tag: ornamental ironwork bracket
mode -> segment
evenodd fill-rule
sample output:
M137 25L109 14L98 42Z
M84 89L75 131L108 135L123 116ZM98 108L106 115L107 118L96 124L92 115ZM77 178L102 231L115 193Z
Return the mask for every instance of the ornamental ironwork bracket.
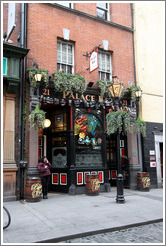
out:
M100 46L102 46L102 44L98 44L100 45L94 47L93 50L88 53L86 50L86 54L84 54L82 55L86 57L86 62L92 53L94 51L98 49L99 49ZM91 69L89 68L91 67L87 68L85 69L87 70Z

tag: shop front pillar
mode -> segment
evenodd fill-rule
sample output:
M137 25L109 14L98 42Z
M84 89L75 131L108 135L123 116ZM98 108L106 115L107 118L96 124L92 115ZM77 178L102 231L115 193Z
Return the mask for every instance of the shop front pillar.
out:
M73 121L74 117L73 106L72 104L70 107L70 122L69 139L70 139L69 142L69 166L70 164L69 175L70 182L69 191L69 195L76 195L76 178L75 161L74 157L75 155L74 136L74 128L73 124L74 125Z
M38 130L33 129L35 128L30 128L29 131L29 159L27 173L27 178L35 177L39 177L39 172L37 168L38 160Z
M129 161L130 177L130 189L137 189L137 173L140 172L141 168L141 167L138 161L138 150L137 139L137 135L132 133L134 132L132 130L128 135L128 155Z

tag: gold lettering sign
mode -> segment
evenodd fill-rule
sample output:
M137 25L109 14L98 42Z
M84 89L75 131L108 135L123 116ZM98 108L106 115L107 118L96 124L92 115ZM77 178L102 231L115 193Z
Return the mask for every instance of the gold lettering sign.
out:
M86 95L85 97L87 101L90 101L90 95Z

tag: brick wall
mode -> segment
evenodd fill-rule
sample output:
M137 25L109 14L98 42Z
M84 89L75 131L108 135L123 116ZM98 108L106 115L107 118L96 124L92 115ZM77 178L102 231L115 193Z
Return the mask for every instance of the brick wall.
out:
M95 21L91 19L81 16L75 14L46 4L30 3L32 4L28 4L28 31L27 29L28 41L27 46L30 50L28 57L28 67L32 67L32 62L37 62L40 68L47 69L50 75L57 70L57 66L56 62L57 58L57 38L63 38L63 28L66 28L70 30L70 41L75 43L75 61L74 72L75 74L80 73L87 79L87 82L92 81L96 82L98 79L98 69L91 74L85 69L89 67L89 63L83 55L86 51L90 52L96 45L102 44L102 40L105 39L109 41L109 51L113 51L112 60L112 67L113 75L117 75L121 81L127 84L129 80L134 82L133 47L132 42L132 32L120 29L104 23ZM117 5L111 4L111 20L121 24L125 24L129 27L131 27L131 15L130 4L124 4L124 10L123 5L115 4ZM96 4L86 4L87 9L87 13L96 13ZM85 4L76 4L77 9L84 11L86 11ZM119 20L118 13L121 17Z

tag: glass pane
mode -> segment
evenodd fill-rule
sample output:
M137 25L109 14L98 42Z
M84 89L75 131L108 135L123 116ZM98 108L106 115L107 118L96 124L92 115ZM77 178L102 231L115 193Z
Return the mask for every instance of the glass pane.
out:
M66 53L62 53L62 61L63 63L67 63L67 57Z
M57 71L61 70L60 69L60 64L58 62L57 67Z
M107 8L107 4L105 3L97 3L97 7L105 8L106 9Z
M99 62L99 70L103 69L102 68L102 64L100 60Z
M110 55L108 54L106 54L106 59L107 63L110 63Z
M72 55L68 55L68 64L72 64Z
M67 66L67 74L70 74L68 73L72 74L72 66Z
M62 64L62 72L65 73L66 73L66 65Z
M105 54L102 53L101 56L102 61L105 61Z
M107 63L107 71L110 72L110 64Z
M57 62L61 62L61 53L59 52L57 52Z
M62 52L67 52L67 49L66 44L62 44Z
M97 17L104 19L106 19L106 14L104 10L97 9Z
M72 54L72 46L70 45L68 45L68 53L71 54Z
M105 73L101 72L101 80L105 80Z
M66 7L70 7L70 3L62 3L58 2L58 4L59 4Z
M110 79L110 74L108 73L106 73L106 80L109 81Z
M102 71L105 71L105 62L103 62L102 65Z
M57 46L57 50L60 51L61 51L61 45L58 41Z
M76 156L76 166L79 167L93 167L102 166L102 155L101 151L102 145L102 129L101 124L97 117L91 114L81 114L76 118L75 123L74 132L75 136Z

